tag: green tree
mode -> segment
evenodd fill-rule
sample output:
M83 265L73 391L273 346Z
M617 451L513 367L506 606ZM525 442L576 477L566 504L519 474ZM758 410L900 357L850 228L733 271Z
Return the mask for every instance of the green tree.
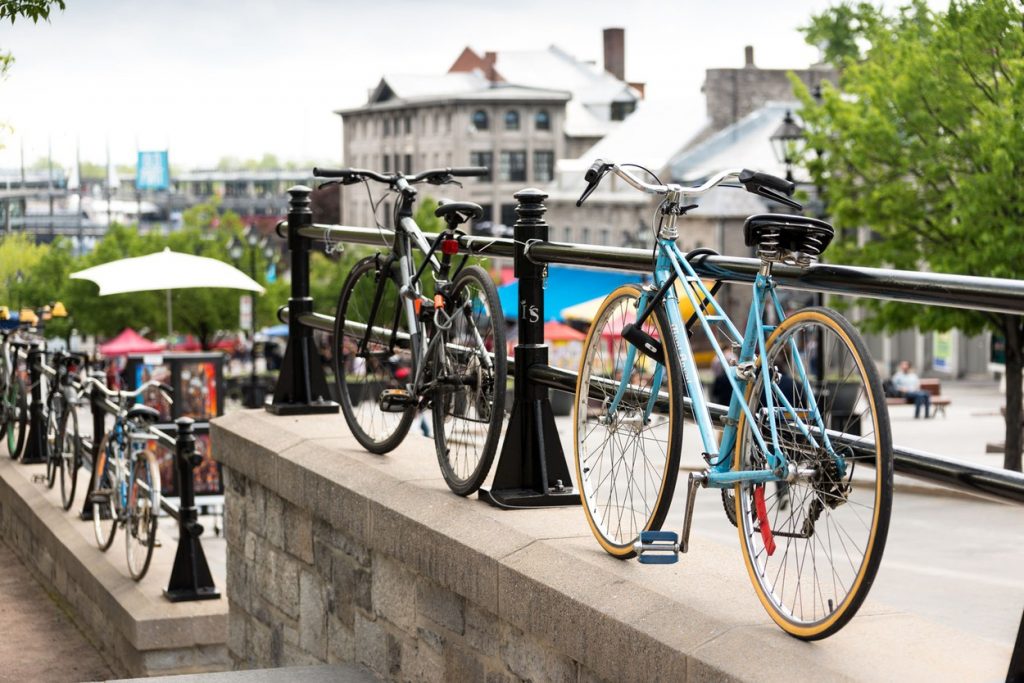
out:
M18 17L28 18L36 23L40 20L48 21L53 8L57 8L62 11L66 8L64 0L0 0L0 21L9 19L13 25Z
M838 21L835 8L813 19L807 37L842 45L841 54L852 44L864 46L863 53L847 53L838 88L825 87L819 103L795 80L808 133L808 148L821 152L807 162L815 182L824 188L835 225L847 235L835 245L835 261L970 275L1024 279L1024 242L1019 238L1024 219L1024 30L1020 8L1009 0L953 1L946 12L933 12L920 0L889 16L867 5L857 6L854 19ZM1005 337L1007 345L1006 469L1021 470L1022 370L1024 363L1024 319L1017 315L871 301L865 304L872 314L866 325L878 329L962 330L974 334L986 328ZM859 227L870 228L873 238L863 243L851 238Z

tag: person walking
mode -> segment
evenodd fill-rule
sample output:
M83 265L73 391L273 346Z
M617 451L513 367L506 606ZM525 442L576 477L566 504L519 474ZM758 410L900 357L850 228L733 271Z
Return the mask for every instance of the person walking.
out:
M909 361L900 361L897 372L892 376L891 381L897 397L913 400L915 407L914 419L919 419L923 407L925 420L931 416L930 401L930 394L921 390L920 379L913 370Z

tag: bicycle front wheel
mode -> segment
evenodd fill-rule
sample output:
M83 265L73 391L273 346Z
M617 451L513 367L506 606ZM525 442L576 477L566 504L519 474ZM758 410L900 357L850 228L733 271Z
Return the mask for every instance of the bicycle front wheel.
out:
M334 368L342 412L353 435L364 448L373 453L384 454L398 446L407 434L416 412L415 405L396 412L385 412L380 407L381 394L387 389L405 389L414 375L408 334L401 329L402 306L395 278L377 267L379 256L370 256L358 262L346 279L339 297L334 330Z
M62 418L58 406L58 401L54 401L48 405L45 418L46 429L45 433L46 463L47 470L46 475L47 487L52 489L56 482L59 469L61 456L58 444L59 430L59 422Z
M642 292L639 285L629 284L614 290L602 304L592 324L584 346L574 405L574 450L577 481L586 517L597 540L607 552L622 559L635 555L634 544L641 531L660 529L668 512L677 479L682 440L682 398L684 391L678 353L664 308L659 305L641 328L664 349L664 365L641 353L621 336L623 328L636 320L638 302ZM617 406L613 407L630 352L635 355L628 384ZM656 401L649 399L657 391Z
M151 453L146 452L140 455L134 464L128 500L125 535L127 562L130 575L137 582L145 576L150 564L155 544L160 503L160 478L155 459Z
M69 510L73 502L76 489L78 472L81 461L79 429L77 412L71 407L63 414L57 442L60 455L59 467L60 473L60 486L63 506L64 510Z
M16 372L12 372L7 396L4 407L7 417L8 428L6 437L9 454L12 459L18 459L23 451L28 428L29 414L26 387L23 380Z
M102 438L94 464L95 471L93 485L89 495L92 506L92 517L95 539L100 550L105 551L111 546L117 529L119 505L119 478L117 474L117 464L113 462L116 445L110 443L110 434L108 433Z
M779 447L796 476L788 483L734 486L735 509L742 552L755 592L773 620L788 633L804 640L817 640L834 634L854 616L870 589L878 569L886 541L891 509L893 478L892 444L888 415L880 378L862 338L850 322L833 310L810 307L784 320L767 340L765 359L755 380L748 388L747 401L756 424L741 416L738 428L741 437L736 469L764 469L768 464L753 434L757 429L770 449L772 441L764 388L767 381L773 396Z
M436 384L432 407L435 445L441 472L450 489L461 496L469 495L479 489L490 471L503 425L507 366L507 354L503 316L495 285L486 272L477 265L462 270L453 281L448 311L451 315L449 328L435 331L443 337L430 372Z

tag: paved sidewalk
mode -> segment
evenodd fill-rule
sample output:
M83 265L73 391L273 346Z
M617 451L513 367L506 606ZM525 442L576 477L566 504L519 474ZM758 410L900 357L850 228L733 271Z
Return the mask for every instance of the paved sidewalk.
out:
M60 682L106 680L114 674L97 652L59 606L44 590L17 557L4 542L0 541L0 634L0 681L7 682L37 681Z

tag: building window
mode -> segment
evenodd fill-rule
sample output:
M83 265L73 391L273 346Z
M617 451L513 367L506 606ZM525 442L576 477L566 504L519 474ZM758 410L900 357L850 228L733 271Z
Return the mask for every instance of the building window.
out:
M394 173L401 173L401 154L394 154L393 163Z
M572 227L567 225L564 229L564 242L572 242Z
M383 173L390 173L390 156L386 154L383 157Z
M590 245L590 229L587 227L583 227L581 230L581 243Z
M520 126L520 117L518 112L514 110L508 110L505 114L505 128L508 130L519 130Z
M491 181L492 177L492 173L491 170L493 162L493 153L490 151L479 151L470 153L470 165L473 166L484 167L488 169L488 173L484 176L479 177L479 181Z
M551 121L549 112L546 110L540 110L535 115L535 126L536 130L550 130Z
M390 119L386 117L383 121L383 132L381 136L386 137L390 135Z
M413 166L411 154L404 154L404 173L408 175L412 175L412 166Z
M404 134L410 134L412 129L412 119L411 115L406 115L404 118Z
M521 182L526 180L526 151L501 151L501 158L500 179L503 181Z
M635 110L636 103L632 101L626 102L613 102L611 105L611 120L616 121L622 121Z
M515 204L501 204L501 223L506 226L513 226L516 221Z
M547 182L553 180L554 155L554 151L534 151L534 181L539 182Z
M476 130L489 130L489 119L487 113L482 110L477 110L472 116L472 124Z
M600 231L600 245L608 245L609 241L610 231L606 228L602 228Z

